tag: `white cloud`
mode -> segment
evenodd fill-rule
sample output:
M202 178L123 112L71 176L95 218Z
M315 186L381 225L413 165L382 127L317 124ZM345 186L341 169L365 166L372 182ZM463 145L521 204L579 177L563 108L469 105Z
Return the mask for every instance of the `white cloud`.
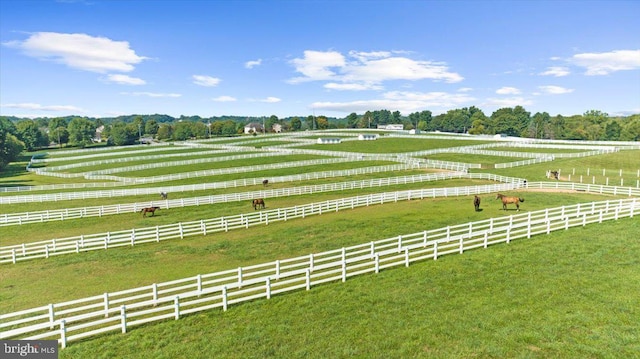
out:
M108 74L107 77L106 81L115 83L119 84L130 85L143 85L147 83L143 79L131 77L127 75L119 74Z
M525 106L532 105L533 103L532 101L521 97L512 97L510 98L490 98L486 100L483 104L485 106L506 107Z
M19 103L15 104L4 104L0 105L0 107L21 109L28 110L46 111L57 112L85 112L80 108L75 106L67 105L44 105L33 103Z
M325 52L306 50L302 59L298 58L291 60L297 71L304 75L304 77L295 78L289 81L296 83L305 81L328 80L336 76L336 73L330 68L341 68L345 66L346 61L343 55L338 52L333 51Z
M548 94L563 94L570 93L574 91L573 89L569 89L558 86L549 85L547 86L538 86L538 87L543 93Z
M348 90L352 91L373 90L381 90L382 86L374 84L368 83L328 83L324 85L324 89L325 88L333 90Z
M586 68L585 74L589 76L598 75L607 75L613 72L625 70L635 70L640 69L640 50L618 50L604 53L584 53L575 55L568 61L575 65Z
M371 52L364 52L350 51L347 57L336 51L329 51L325 52L306 50L303 58L297 58L291 61L296 71L304 75L289 80L290 84L311 81L332 81L326 88L344 90L382 89L381 83L385 81L406 80L410 81L428 79L453 83L462 81L463 77L456 73L450 72L446 64L440 62L420 61L398 55L406 52L389 52L385 51Z
M139 96L144 96L156 98L177 98L182 96L181 94L171 93L163 93L141 92L121 92L120 94L124 95Z
M384 94L382 99L350 101L351 102L316 102L311 104L311 108L320 110L342 112L348 113L355 112L362 112L376 108L386 108L399 111L404 114L408 114L413 112L436 108L443 108L455 107L475 101L475 98L462 94L452 94L441 92L432 92L426 93L398 91L393 91Z
M539 75L546 76L562 77L570 74L570 72L568 68L559 66L552 66L554 67L550 67L545 71L540 73Z
M497 90L496 89L496 93L502 95L514 95L519 94L522 92L518 89L513 87L503 87Z
M218 78L213 77L204 75L193 75L192 77L193 79L193 83L197 85L208 87L213 87L217 86L220 82L221 80Z
M95 37L85 34L76 34L45 32L32 33L25 41L11 41L3 44L7 46L20 49L25 55L37 58L41 60L49 60L63 64L69 67L82 70L102 73L114 71L119 72L128 72L133 70L134 66L147 58L138 55L130 47L127 41L116 41L103 37Z
M252 69L253 67L261 65L262 61L262 59L258 59L256 60L248 61L245 63L245 67L249 69Z
M473 88L465 87L459 89L456 91L461 92L469 92L473 91Z
M237 99L233 97L229 96L221 96L211 99L216 102L233 102L237 101Z
M276 97L267 97L267 98L259 100L258 101L258 102L273 103L281 102L281 99Z

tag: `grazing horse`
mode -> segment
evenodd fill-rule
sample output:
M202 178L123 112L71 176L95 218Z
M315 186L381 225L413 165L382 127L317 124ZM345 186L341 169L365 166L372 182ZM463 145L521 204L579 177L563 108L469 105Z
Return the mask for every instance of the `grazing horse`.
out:
M268 179L266 179L262 181L263 186L267 187L265 186L267 186L269 182Z
M474 204L475 210L476 212L480 210L480 205L481 201L480 197L476 195L475 197L474 195Z
M257 210L259 208L265 209L265 204L264 199L260 198L257 199L254 199L252 202L252 204L254 208L254 210Z
M557 180L559 180L559 171L550 171L549 174L550 172L550 177L552 177Z
M160 195L163 200L166 200L168 197L168 193L166 192L161 192Z
M160 207L155 206L153 207L142 208L141 212L144 218L145 216L146 218L147 213L151 213L152 217L153 216L155 215L155 211L160 209Z
M512 197L501 195L503 194L498 193L496 197L496 199L501 199L503 204L503 210L507 210L507 204L515 204L517 209L518 212L519 210L519 204L520 202L524 202L524 198L520 198L516 196L510 196Z

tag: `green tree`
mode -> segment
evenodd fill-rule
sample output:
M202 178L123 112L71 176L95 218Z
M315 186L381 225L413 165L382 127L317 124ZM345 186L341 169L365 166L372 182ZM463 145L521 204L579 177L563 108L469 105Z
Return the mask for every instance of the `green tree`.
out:
M121 121L119 121L111 125L109 138L108 143L116 146L131 145L135 143L138 134L136 126L128 125Z
M159 127L157 133L157 138L160 140L167 140L171 138L172 138L173 132L173 126L170 124L166 123L162 123Z
M352 112L345 119L347 123L347 128L356 128L358 125L359 119L358 115L354 112Z
M182 141L187 140L194 136L192 123L188 121L183 121L176 124L172 135L172 139L178 141Z
M77 146L84 147L92 142L93 137L94 138L96 129L95 124L91 121L87 119L79 117L76 117L71 120L68 126L69 135L71 144Z
M329 124L328 119L324 116L318 116L316 119L318 129L324 130L325 129L329 128Z
M32 151L38 148L43 147L48 145L47 137L39 128L35 121L31 120L24 120L16 123L16 129L17 131L16 136L24 145L28 151Z
M291 122L290 127L292 131L298 131L300 130L302 126L302 122L301 121L298 117L295 117L291 119Z
M511 136L519 136L526 134L525 129L527 129L530 121L529 113L521 106L517 106L514 108L500 108L491 115L491 124L492 124L494 133L505 134Z
M158 131L159 127L158 123L155 119L151 119L147 121L146 120L144 131L145 134L154 135L156 135Z
M622 129L622 128L618 122L619 121L611 120L605 127L605 138L606 140L615 141L619 140L621 135Z
M546 112L541 113L537 112L531 119L528 131L528 137L540 139L545 138L551 118L549 114Z
M69 134L67 128L67 121L63 118L53 118L48 122L49 130L49 136L50 140L58 144L59 147L62 147L63 144L67 144L69 141Z
M11 162L16 160L25 147L23 143L15 136L17 132L16 126L8 119L0 116L0 170L2 170Z
M627 141L640 141L640 115L633 115L627 120L622 129L620 137L620 140Z

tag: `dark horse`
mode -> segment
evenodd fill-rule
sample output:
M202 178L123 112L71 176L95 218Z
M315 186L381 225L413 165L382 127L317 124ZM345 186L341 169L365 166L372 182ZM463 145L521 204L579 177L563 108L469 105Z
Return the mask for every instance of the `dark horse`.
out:
M254 199L252 202L252 204L254 208L254 210L257 210L259 208L265 209L265 204L264 199L260 198L257 199Z
M166 192L161 192L160 195L163 200L166 200L168 197L168 193Z
M554 179L559 180L559 172L557 171L550 171L550 174Z
M480 205L481 201L480 197L476 195L475 197L474 195L474 204L475 210L476 212L480 210Z
M269 182L268 179L266 179L262 181L263 186L267 187L265 186L267 186Z
M146 217L147 213L151 213L153 217L154 214L155 216L155 211L160 209L160 207L157 207L153 206L155 207L151 207L143 208L141 211L143 217Z
M519 204L520 202L524 202L524 198L520 198L516 196L510 196L512 197L502 195L498 193L496 197L496 199L501 199L503 204L503 210L507 210L507 204L515 204L517 209L518 212L519 210Z

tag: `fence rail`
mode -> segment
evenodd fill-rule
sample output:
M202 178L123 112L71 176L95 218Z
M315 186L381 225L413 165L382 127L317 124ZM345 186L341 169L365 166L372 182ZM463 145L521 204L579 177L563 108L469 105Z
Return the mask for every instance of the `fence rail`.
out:
M368 188L442 180L466 178L479 178L491 180L497 180L508 183L520 182L523 180L487 174L470 174L454 172L436 173L393 177L367 180L342 182L325 184L274 189L228 194L215 195L176 199L85 207L71 208L15 213L0 214L0 226L16 225L92 217L99 217L118 214L139 212L142 208L157 206L163 209L176 208L249 200L255 198L271 198L327 192Z
M344 282L348 278L399 266L407 266L418 261L435 260L444 255L461 253L470 250L551 232L635 215L640 208L640 200L628 199L594 202L535 211L408 234L315 254L207 274L110 293L8 313L0 315L0 339L56 339L64 349L70 342L108 332L126 332L131 327L168 319L179 319L184 315L217 308L227 310L230 305L263 298L268 299L277 294L298 290L309 290L313 286L331 282Z
M224 232L234 229L246 228L262 224L267 225L271 222L282 221L344 210L373 205L407 200L477 194L511 190L524 185L520 183L502 184L400 191L374 194L338 199L298 206L265 210L237 215L173 224L95 234L90 234L64 238L0 247L0 264L10 263L41 258L47 258L57 255L77 253L147 243L153 243L178 238L197 235L205 235L217 232Z

